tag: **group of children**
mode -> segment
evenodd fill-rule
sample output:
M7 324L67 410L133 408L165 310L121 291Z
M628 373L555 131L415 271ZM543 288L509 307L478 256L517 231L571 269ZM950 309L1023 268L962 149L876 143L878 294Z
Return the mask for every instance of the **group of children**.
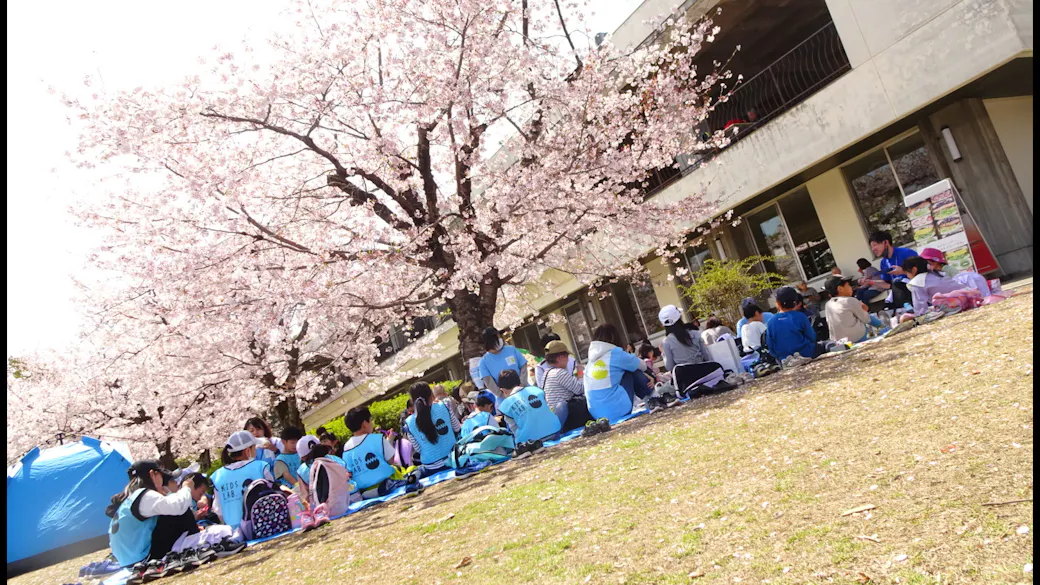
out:
M892 326L936 312L939 304L950 304L946 297L956 298L959 308L969 308L983 303L985 298L993 302L1002 297L990 290L987 280L978 273L967 271L950 276L944 254L938 249L926 248L918 255L914 250L893 246L890 234L876 231L870 238L870 245L875 254L881 257L881 269L876 269L864 258L857 262L861 278L845 277L836 267L823 285L828 297L821 308L829 339L817 339L817 330L811 323L804 294L791 287L782 287L775 292L778 315L763 310L750 298L741 305L745 317L736 325L745 352L767 350L771 356L782 361L796 354L802 358L814 358L828 352L841 351L853 344L866 341L873 332L883 333ZM869 304L886 290L890 291L884 305L901 316L894 322L886 322L877 314L871 313Z

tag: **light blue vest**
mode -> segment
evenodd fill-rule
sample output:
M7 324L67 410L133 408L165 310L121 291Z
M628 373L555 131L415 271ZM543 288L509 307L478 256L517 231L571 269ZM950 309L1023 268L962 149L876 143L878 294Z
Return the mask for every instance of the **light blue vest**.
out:
M420 462L427 465L438 462L446 458L451 452L457 439L456 435L451 425L451 418L447 407L440 403L434 403L431 408L431 416L438 432L437 443L430 443L425 434L420 431L416 423L416 415L412 414L406 420L406 425L420 447Z
M477 411L462 422L461 435L463 438L477 428L483 426L498 426L498 423L493 418L490 412Z
M128 567L138 562L145 560L150 551L153 531L157 521L157 516L150 517L143 521L134 516L132 509L134 503L146 490L142 488L135 491L125 500L121 503L117 510L116 517L111 520L109 529L110 547L119 564L124 567Z
M345 451L343 457L352 476L352 481L363 490L376 486L393 475L395 469L384 459L383 444L383 435L378 433L370 433L363 439L359 445Z
M264 470L268 468L268 463L254 459L241 467L233 470L223 467L214 472L211 478L214 486L214 490L219 492L221 514L224 524L236 528L240 525L244 514L242 497L244 485L257 479L265 478Z
M534 386L529 386L515 392L510 396L502 401L501 408L502 412L516 423L517 427L515 437L517 443L546 438L559 432L561 428L559 419L549 407L543 390Z
M298 480L297 470L301 463L300 456L296 453L289 454L281 453L275 457L275 462L280 461L284 463L293 477ZM278 483L287 487L293 487L283 478L278 478ZM273 470L273 463L272 465L272 472Z

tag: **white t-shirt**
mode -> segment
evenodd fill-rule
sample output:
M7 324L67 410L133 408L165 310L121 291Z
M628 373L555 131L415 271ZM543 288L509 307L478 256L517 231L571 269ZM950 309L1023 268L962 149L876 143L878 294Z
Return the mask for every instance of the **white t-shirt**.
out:
M750 321L743 327L741 340L745 352L750 352L761 348L763 344L762 341L767 329L765 324L760 321Z

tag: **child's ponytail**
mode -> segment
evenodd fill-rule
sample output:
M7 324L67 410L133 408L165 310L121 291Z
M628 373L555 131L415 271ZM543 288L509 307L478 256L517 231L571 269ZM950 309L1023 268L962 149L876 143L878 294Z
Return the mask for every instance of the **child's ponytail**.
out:
M430 443L436 443L439 437L436 427L432 419L431 400L432 402L432 391L429 385L423 382L416 382L409 388L409 393L413 400L415 411L416 425Z
M225 445L222 450L220 456L222 465L227 466L234 462L235 460L229 450L229 446Z

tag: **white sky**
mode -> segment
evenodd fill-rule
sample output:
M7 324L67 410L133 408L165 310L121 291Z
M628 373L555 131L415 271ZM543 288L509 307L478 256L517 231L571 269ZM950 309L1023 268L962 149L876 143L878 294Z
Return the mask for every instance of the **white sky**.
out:
M73 342L81 321L70 300L74 292L72 277L85 271L86 253L99 242L90 232L76 227L66 209L73 201L91 196L91 177L70 166L64 153L76 148L76 134L68 124L64 107L47 90L48 85L73 94L81 90L84 76L100 74L107 90L174 83L196 70L198 55L208 55L215 44L233 45L246 34L263 36L276 27L283 3L269 0L182 0L174 4L136 0L107 0L95 2L69 0L39 0L8 2L7 145L7 356L47 349L60 349ZM595 0L589 21L592 31L614 31L642 0Z

